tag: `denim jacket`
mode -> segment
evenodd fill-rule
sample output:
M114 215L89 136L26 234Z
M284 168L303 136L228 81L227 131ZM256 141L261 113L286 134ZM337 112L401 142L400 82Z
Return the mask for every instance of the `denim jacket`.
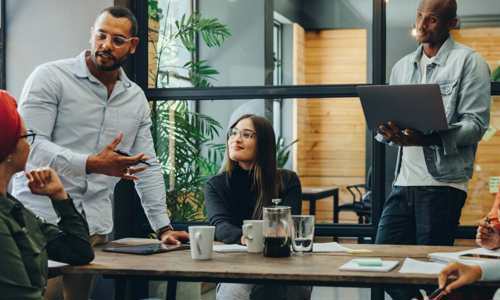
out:
M491 99L490 91L491 87L489 67L481 56L473 50L455 42L450 36L438 51L433 63L427 67L427 78L426 83L435 83L439 84L443 100L447 120L449 125L449 129L438 132L442 142L442 146L433 146L423 147L424 156L428 171L436 180L444 182L466 182L472 177L474 161L478 143L489 126L489 119ZM416 51L404 57L396 63L392 70L389 84L421 84L421 74L419 65L423 49L421 45ZM400 170L402 153L402 147L399 148L396 169L396 179Z

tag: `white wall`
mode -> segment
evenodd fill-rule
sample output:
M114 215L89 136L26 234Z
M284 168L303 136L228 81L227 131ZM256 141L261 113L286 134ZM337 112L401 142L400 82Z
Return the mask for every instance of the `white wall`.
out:
M226 24L229 28L231 35L224 43L222 48L207 48L202 44L200 48L200 58L207 60L210 65L221 73L215 76L217 80L213 81L214 86L264 85L265 81L264 23L265 0L247 0L243 1L225 0L200 0L199 5L199 10L203 17L217 18L221 23ZM199 111L210 116L218 121L224 128L220 133L220 138L213 140L217 143L224 141L228 123L233 112L239 109L240 105L246 104L249 100L231 101L200 101ZM251 102L243 111L258 113L264 112L265 101L258 102Z
M7 37L6 44L6 73L7 89L17 98L20 94L25 80L36 66L49 61L76 56L84 49L87 48L90 35L90 29L98 13L104 8L113 5L113 0L6 0L6 33Z

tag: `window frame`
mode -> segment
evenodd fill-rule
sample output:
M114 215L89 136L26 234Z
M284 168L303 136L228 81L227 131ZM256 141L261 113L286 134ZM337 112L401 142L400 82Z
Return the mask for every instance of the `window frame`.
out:
M312 98L327 98L331 99L354 98L359 97L356 91L357 84L303 85L271 86L267 85L259 86L242 86L199 88L147 88L147 81L147 43L143 42L138 45L137 54L133 58L133 78L145 92L148 101L187 100L203 101L208 100L227 100L262 99L299 98L303 99ZM370 237L374 239L385 199L385 185L386 177L385 156L386 152L385 145L380 143L373 143L371 148L371 165L373 172L373 188L372 223L368 225L350 224L316 224L316 234L322 236L351 237ZM386 84L386 0L372 0L373 9L371 37L372 57L372 80L371 84L375 85ZM147 25L148 16L147 1L137 1L132 4L132 9L135 13L139 23L139 36L147 37ZM462 238L473 239L475 235L475 226L459 226L454 238ZM274 23L273 18L266 17L266 40L271 36ZM491 96L500 95L500 82L491 82ZM266 16L272 16L272 5L267 5L270 1L266 1ZM183 223L173 224L184 229L188 224ZM197 0L193 0L195 9L197 6Z
M6 35L6 0L0 0L0 56L0 89L6 89L6 40L7 42Z

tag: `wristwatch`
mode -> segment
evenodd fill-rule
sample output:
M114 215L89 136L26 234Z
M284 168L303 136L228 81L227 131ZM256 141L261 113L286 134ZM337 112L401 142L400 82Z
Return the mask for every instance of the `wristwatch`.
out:
M170 224L163 227L158 230L157 231L157 237L160 241L161 239L161 237L163 233L168 231L172 231L175 229L170 225Z

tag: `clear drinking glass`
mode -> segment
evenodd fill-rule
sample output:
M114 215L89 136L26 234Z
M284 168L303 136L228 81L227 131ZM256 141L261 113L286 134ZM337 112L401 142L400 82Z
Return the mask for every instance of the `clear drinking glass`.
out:
M292 215L293 226L292 243L293 250L299 255L303 255L303 252L308 252L312 251L313 241L314 235L315 219L313 215Z

